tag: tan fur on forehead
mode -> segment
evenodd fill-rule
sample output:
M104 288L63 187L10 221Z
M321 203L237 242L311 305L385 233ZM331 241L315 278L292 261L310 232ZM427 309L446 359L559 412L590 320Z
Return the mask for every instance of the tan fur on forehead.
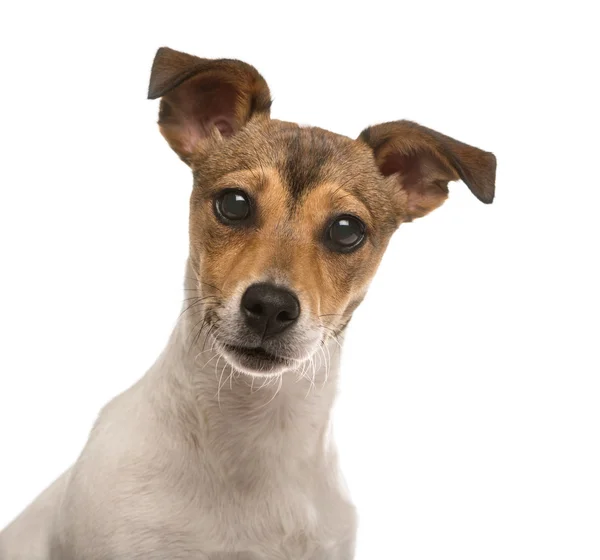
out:
M326 182L335 182L351 189L361 188L365 197L371 198L374 205L386 194L378 187L382 178L376 165L373 152L362 143L341 135L315 127L301 127L294 123L272 120L259 116L250 121L245 128L233 137L225 140L216 137L197 152L191 164L196 178L196 186L209 183L218 177L239 170L265 167L273 167L278 170L286 186L294 198L301 198L309 189Z

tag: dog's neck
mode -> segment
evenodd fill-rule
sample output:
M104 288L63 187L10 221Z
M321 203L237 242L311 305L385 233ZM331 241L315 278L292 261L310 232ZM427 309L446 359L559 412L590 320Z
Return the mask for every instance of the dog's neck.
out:
M233 370L212 348L208 327L199 334L201 313L190 313L188 308L180 317L167 347L152 370L161 377L168 398L158 404L171 419L193 439L195 430L203 430L202 440L232 468L246 463L249 455L260 469L271 463L291 462L299 466L308 461L327 461L331 453L329 436L331 411L336 393L341 346L334 340L313 357L313 361L297 371L287 371L282 376L271 378L255 378ZM194 294L195 285L193 272L188 264L186 275L186 294ZM190 306L184 302L184 310Z

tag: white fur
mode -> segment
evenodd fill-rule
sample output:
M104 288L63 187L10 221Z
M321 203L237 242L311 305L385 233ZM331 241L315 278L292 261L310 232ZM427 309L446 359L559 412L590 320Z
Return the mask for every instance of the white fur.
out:
M331 410L336 392L340 345L334 343L315 358L315 366L301 377L294 371L262 380L235 372L210 348L199 354L202 344L191 347L193 322L184 313L159 359L139 382L109 403L103 410L78 461L0 534L0 560L151 560L182 559L207 560L350 560L354 556L355 513L338 470L336 453L329 436Z

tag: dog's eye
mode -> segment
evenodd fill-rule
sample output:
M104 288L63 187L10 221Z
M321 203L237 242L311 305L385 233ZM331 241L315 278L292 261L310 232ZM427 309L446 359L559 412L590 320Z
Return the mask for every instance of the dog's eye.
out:
M250 203L247 195L240 190L235 190L231 189L225 191L218 196L215 201L215 210L217 217L226 223L237 222L247 219L250 214Z
M327 233L328 246L333 250L340 252L347 252L351 251L359 246L365 237L365 225L358 218L347 215L336 217L329 227Z

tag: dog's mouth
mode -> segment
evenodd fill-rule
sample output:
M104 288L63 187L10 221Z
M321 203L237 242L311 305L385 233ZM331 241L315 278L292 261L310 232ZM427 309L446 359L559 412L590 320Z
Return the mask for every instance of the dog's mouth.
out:
M280 371L291 365L291 360L287 358L269 352L261 347L246 347L224 343L220 343L225 356L232 364L236 368L251 374L272 374Z

